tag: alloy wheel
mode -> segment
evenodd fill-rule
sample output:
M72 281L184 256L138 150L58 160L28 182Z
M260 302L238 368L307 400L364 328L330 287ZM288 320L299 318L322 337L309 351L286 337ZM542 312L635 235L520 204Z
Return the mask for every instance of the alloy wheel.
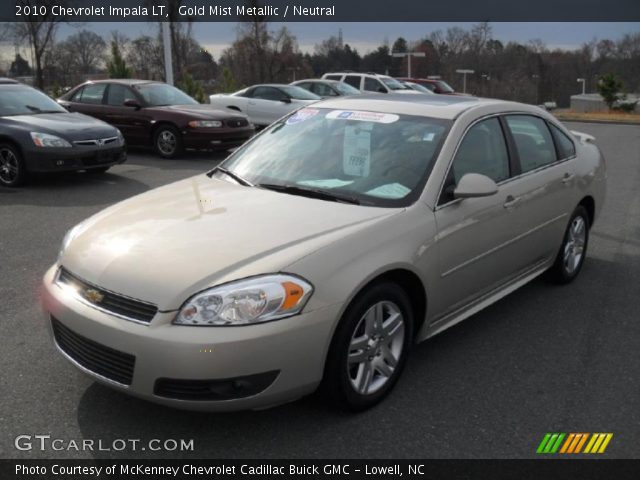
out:
M19 174L19 162L14 152L7 148L2 148L0 151L0 182L7 184L11 184L15 181Z
M402 354L405 331L405 323L401 310L395 303L388 301L380 301L369 308L359 321L351 338L347 360L348 377L353 390L362 395L370 395L380 390L392 377Z
M579 267L583 257L586 240L586 221L580 216L576 216L573 220L569 229L566 243L564 247L563 258L564 267L568 274L573 274Z
M175 135L172 131L168 130L162 130L158 136L157 142L157 146L161 153L168 156L172 155L175 151L177 146L177 139Z

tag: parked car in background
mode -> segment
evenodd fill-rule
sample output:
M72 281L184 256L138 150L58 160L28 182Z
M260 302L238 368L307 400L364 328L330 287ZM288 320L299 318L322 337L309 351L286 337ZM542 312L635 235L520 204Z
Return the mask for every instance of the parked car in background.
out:
M96 380L120 391L169 406L201 410L257 409L280 404L312 392L320 385L343 408L359 411L379 403L392 389L401 374L413 344L445 330L495 302L545 272L555 282L567 283L578 277L586 256L590 229L602 209L606 185L605 164L592 136L570 132L550 114L530 105L470 97L374 94L332 98L283 117L209 172L158 188L113 205L72 228L64 238L58 259L44 275L41 298L55 343L66 359ZM544 301L546 292L535 289L527 293ZM194 191L205 202L194 208Z
M299 87L285 84L260 84L243 89L232 94L215 94L210 96L210 104L218 108L245 113L256 126L265 127L284 115L306 105L317 102L321 97L309 91Z
M309 91L323 98L340 96L357 95L362 93L361 91L348 84L336 80L316 79L306 79L293 82L291 84Z
M401 81L402 84L418 92L431 95L435 94L433 91L421 85L414 82L406 81Z
M430 90L434 93L438 94L455 95L466 95L460 92L456 92L448 83L443 80L439 79L421 78L410 78L402 77L396 79L399 81L407 82L406 81L421 85Z
M339 72L333 73L325 73L321 79L334 80L348 84L363 92L386 93L399 93L412 94L419 93L404 85L390 76L373 73Z
M58 102L69 111L80 112L103 120L119 128L129 145L152 146L161 157L170 158L179 156L185 148L205 150L225 150L239 146L254 134L254 128L245 115L227 110L219 110L209 105L201 104L176 87L160 82L127 79L89 82L77 86L59 98Z
M40 172L54 172L84 170L88 172L105 172L113 165L124 162L126 158L124 139L118 129L99 120L77 113L70 113L57 103L39 90L17 82L4 79L0 82L0 186L15 187L24 183L30 174Z

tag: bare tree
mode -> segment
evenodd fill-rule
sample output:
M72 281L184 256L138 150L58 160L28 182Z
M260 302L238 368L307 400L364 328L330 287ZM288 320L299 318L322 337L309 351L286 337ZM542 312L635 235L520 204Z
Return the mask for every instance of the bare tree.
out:
M44 88L43 63L43 58L47 50L53 43L56 31L60 23L66 20L62 17L53 16L52 7L55 5L64 5L68 4L68 0L17 0L16 4L25 7L29 7L33 9L36 5L41 5L46 7L44 15L30 15L27 21L12 23L12 35L17 42L22 42L27 41L32 49L35 64L36 80L36 86L41 89Z
M86 30L82 30L66 38L66 47L69 48L77 68L80 73L85 74L91 73L99 67L105 60L105 55L106 43L102 37L92 31Z

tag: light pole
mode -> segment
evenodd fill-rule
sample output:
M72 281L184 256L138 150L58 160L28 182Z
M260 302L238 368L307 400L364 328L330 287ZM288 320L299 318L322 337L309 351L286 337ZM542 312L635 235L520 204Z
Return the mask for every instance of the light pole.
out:
M580 83L582 83L582 95L585 95L586 91L586 83L585 78L577 78L577 82Z
M173 73L172 54L172 49L169 28L169 23L165 21L162 24L162 32L164 55L165 71L165 75L166 83L173 85L174 83Z
M463 93L466 93L466 78L467 74L474 74L475 72L474 70L468 69L457 69L456 72L457 73L463 74Z
M396 53L392 53L391 56L394 57L405 57L405 55L408 59L408 78L412 78L411 71L411 58L412 56L419 57L424 57L426 56L424 52L400 52Z

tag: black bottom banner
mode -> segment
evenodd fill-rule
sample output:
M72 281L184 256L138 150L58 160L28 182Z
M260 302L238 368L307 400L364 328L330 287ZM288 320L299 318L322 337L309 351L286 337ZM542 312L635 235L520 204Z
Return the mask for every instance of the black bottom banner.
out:
M0 460L0 479L47 479L71 480L96 478L105 479L140 479L147 478L153 480L178 479L215 479L310 478L387 479L412 479L416 478L432 480L465 479L508 480L537 479L595 479L636 480L640 478L640 460L574 459L507 460L277 460L83 460L17 460Z

